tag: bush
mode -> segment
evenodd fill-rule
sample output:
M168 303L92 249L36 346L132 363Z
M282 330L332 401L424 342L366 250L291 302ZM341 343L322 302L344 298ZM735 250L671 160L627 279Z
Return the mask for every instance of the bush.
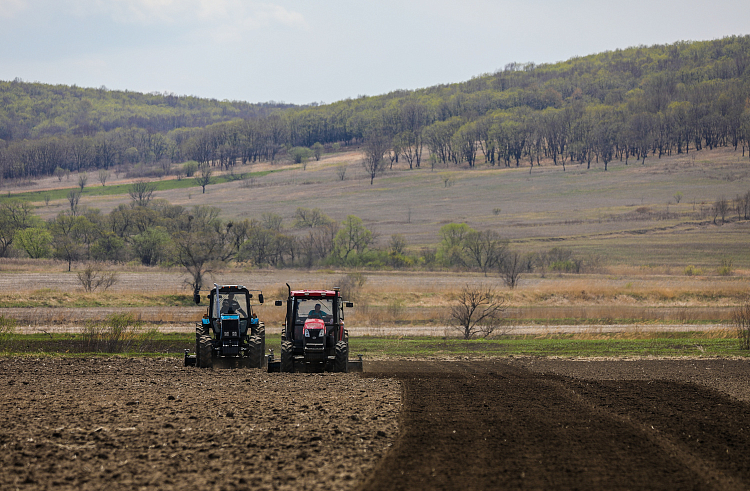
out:
M726 258L721 259L721 264L718 269L718 274L721 276L730 276L732 273L732 266L733 260Z
M684 274L688 276L695 276L700 275L702 274L702 270L692 265L688 265L684 270Z
M85 326L82 337L85 350L93 352L118 353L137 351L141 350L143 346L155 336L156 330L141 332L140 328L141 324L140 320L136 319L132 313L116 313L107 317L103 326L95 323L90 323Z
M100 287L105 291L119 280L116 272L104 272L97 269L90 264L89 263L84 270L77 273L77 277L85 292L91 292Z
M550 268L552 271L569 273L574 271L577 268L573 260L568 259L563 261L555 261L550 264Z
M195 161L190 160L192 161L188 161L183 164L183 171L187 177L192 177L197 171L199 167L198 163Z

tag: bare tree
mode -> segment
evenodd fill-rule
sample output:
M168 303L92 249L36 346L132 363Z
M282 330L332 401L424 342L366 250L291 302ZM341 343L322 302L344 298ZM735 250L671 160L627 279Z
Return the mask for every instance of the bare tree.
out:
M521 274L526 268L526 263L519 252L508 252L499 263L499 272L505 284L511 289L515 288L517 285Z
M190 224L185 230L179 232L174 238L174 242L177 262L184 267L190 275L190 279L185 281L194 292L201 289L205 281L205 277L213 271L213 265L221 262L223 242L217 227L205 220L192 219L192 215L189 220Z
M294 226L298 228L302 228L306 227L313 228L324 226L334 221L318 208L311 209L302 207L298 207L295 212L295 221Z
M197 184L202 187L202 193L205 194L205 187L211 183L212 170L209 164L204 163L199 166L199 173L194 178Z
M156 184L144 180L140 180L133 183L129 188L128 192L132 200L134 205L141 206L147 206L149 202L152 198L153 194L156 189Z
M110 176L110 172L108 170L104 169L100 169L98 173L98 176L99 180L103 187L106 185L106 181L108 180Z
M339 180L344 181L345 179L346 172L347 168L345 164L342 164L336 167L336 174Z
M716 217L721 216L722 223L725 223L726 216L729 211L729 201L724 197L720 197L714 204L712 208L713 216L713 223L716 224Z
M108 272L99 270L89 263L83 271L79 271L77 274L78 279L84 289L85 292L90 292L94 291L100 287L105 291L119 281L116 272Z
M86 172L84 172L79 174L78 179L78 186L82 192L86 185L88 180L88 177Z
M71 211L74 216L77 214L79 201L80 200L81 192L80 190L73 189L68 192L67 197L70 205Z
M384 171L386 163L384 156L390 149L391 145L389 139L381 132L373 131L366 137L364 147L364 158L362 162L363 167L370 177L372 186L375 177Z
M485 338L494 332L501 323L501 316L505 309L505 299L497 295L492 287L483 285L471 286L467 284L462 288L457 297L458 304L451 307L450 315L456 324L456 328L461 331L465 339L470 339L479 333Z
M492 230L484 231L472 231L467 234L463 242L463 247L471 261L487 276L488 271L498 266L503 260L507 244L507 241L502 239L498 233Z

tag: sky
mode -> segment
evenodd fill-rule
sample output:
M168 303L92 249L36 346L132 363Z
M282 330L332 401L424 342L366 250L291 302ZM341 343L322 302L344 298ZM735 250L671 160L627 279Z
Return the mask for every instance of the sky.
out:
M360 1L328 0L272 0L265 2L246 0L0 0L0 81L19 78L23 81L193 96L246 102L329 103L345 99L458 82L501 69L510 62L551 63L589 54L634 46L715 39L727 36L748 34L747 0L620 0L396 0Z

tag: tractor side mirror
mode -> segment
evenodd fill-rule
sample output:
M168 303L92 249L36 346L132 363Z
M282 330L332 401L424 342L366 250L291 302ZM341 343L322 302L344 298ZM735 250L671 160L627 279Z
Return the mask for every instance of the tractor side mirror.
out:
M348 308L353 308L354 306L355 305L351 302L345 302L345 307Z
M258 300L260 304L263 304L264 302L264 297L262 293L261 292L258 296Z
M200 294L199 292L195 292L193 296L193 300L195 304L200 304Z
M276 300L274 303L275 306L282 306L283 304L284 303L280 300Z

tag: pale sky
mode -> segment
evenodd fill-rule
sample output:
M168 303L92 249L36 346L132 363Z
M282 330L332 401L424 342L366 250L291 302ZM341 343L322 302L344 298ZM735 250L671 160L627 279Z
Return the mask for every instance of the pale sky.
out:
M0 80L22 79L26 81L147 92L153 91L250 102L281 101L298 104L325 102L464 81L481 74L493 72L512 62L548 63L619 48L694 40L706 40L749 33L747 0L636 0L612 2L605 0L380 0L376 2L333 0L271 0L267 2L244 0L0 0Z

